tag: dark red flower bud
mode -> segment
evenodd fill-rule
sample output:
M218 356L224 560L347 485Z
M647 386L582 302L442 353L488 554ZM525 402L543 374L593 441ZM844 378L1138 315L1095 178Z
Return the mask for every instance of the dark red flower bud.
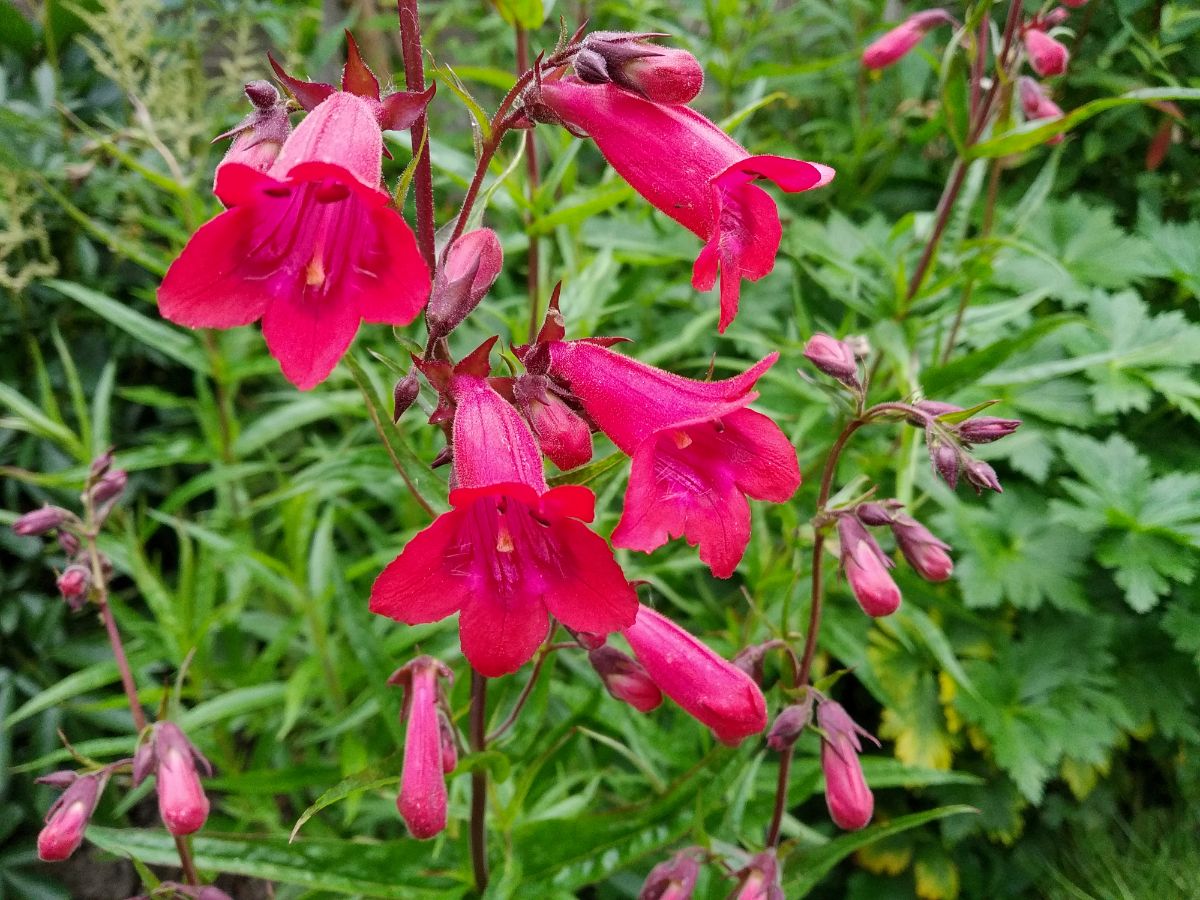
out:
M39 858L46 862L62 861L70 857L82 842L84 833L108 778L105 772L77 777L57 799L47 812L44 826L38 836L37 844Z
M566 471L587 463L592 455L591 429L581 416L569 407L559 395L550 379L543 375L525 375L516 378L513 387L513 399L531 428L543 453L561 470Z
M930 452L931 462L935 473L945 481L953 490L957 485L960 469L960 456L957 448L936 438L930 438Z
M860 385L857 360L850 345L823 333L816 333L807 342L803 354L817 368L824 373L856 389Z
M812 717L814 695L808 690L801 702L784 708L779 714L768 733L767 744L773 750L781 752L794 744L809 725Z
M91 583L91 576L89 571L85 566L77 564L71 564L58 576L57 587L62 597L69 601L81 601L86 595ZM77 605L72 603L73 608Z
M91 490L92 501L97 504L103 504L116 499L124 492L128 481L128 475L125 470L109 470L94 485Z
M426 313L427 323L432 336L444 337L454 330L482 300L500 273L503 263L503 254L497 234L489 228L482 228L467 233L458 238L447 252L435 276Z
M993 468L985 462L975 459L971 459L966 463L964 475L968 483L976 489L977 494L986 489L1000 493L1004 492Z
M1015 420L992 417L980 417L967 420L958 426L957 433L964 442L971 444L978 444L994 442L1013 433L1022 424L1021 420Z
M855 509L855 514L862 523L869 526L884 526L892 524L894 517L893 513L883 504L875 502L869 502L858 505Z
M653 102L665 104L686 104L702 91L704 79L703 71L697 59L685 50L648 44L649 39L666 35L646 33L595 32L586 37L574 63L576 73L583 81L593 84L612 82Z
M949 578L953 570L953 563L948 553L950 546L939 539L920 523L908 516L898 516L892 523L891 527L899 548L907 561L920 576L928 581L939 582Z
M658 707L662 701L662 694L643 666L626 654L610 646L602 646L588 652L588 660L602 680L605 687L612 696L629 704L640 712L648 712Z
M53 506L45 506L39 509L29 512L21 516L13 523L12 528L15 534L22 536L30 536L41 535L59 527L68 520L69 514L66 510Z
M703 849L696 847L689 847L677 853L669 859L659 863L651 870L638 895L638 900L687 900L692 897L699 872L699 859L703 854Z
M404 413L416 400L419 394L420 388L419 380L415 372L411 372L396 382L393 392L393 421L397 422Z

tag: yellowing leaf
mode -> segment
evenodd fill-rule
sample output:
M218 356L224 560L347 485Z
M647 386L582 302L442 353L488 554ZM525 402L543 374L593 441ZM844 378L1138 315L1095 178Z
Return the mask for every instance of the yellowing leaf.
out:
M924 900L955 900L959 893L960 883L958 868L940 847L932 848L923 849L914 866L915 888L918 896Z
M876 841L858 850L855 854L855 860L860 866L873 874L895 876L905 871L911 863L914 853L914 846L908 835L896 835Z

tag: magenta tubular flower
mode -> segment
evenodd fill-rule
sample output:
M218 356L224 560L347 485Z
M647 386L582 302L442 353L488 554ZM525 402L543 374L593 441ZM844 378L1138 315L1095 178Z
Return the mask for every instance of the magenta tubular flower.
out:
M537 443L520 416L480 375L457 373L449 380L454 402L453 437L455 488L450 495L452 508L414 538L376 580L371 593L370 610L408 624L434 622L460 611L460 639L464 654L475 669L489 678L512 672L528 661L549 632L549 613L571 629L603 634L629 627L636 615L637 600L606 542L584 525L594 517L594 494L582 486L569 485L547 490Z
M108 778L107 771L76 777L51 806L47 812L44 826L38 835L37 844L39 858L46 862L66 861L78 848L82 842L86 828L94 811Z
M699 873L699 858L703 853L703 849L696 847L689 847L677 853L669 859L655 865L648 875L638 895L638 900L691 900Z
M854 595L865 613L873 617L882 617L895 613L901 602L901 593L887 570L895 564L882 551L874 539L857 519L849 515L838 517L837 527L841 546L841 559L844 572Z
M907 515L897 515L890 526L899 548L907 561L920 576L926 580L936 582L946 581L953 572L953 563L949 554L950 546L936 537L923 525Z
M658 707L662 701L661 691L647 673L644 667L624 653L611 646L601 646L588 652L588 660L601 679L610 695L632 706L640 712L648 712Z
M397 807L412 836L423 841L433 837L446 828L448 795L445 780L446 749L443 740L443 731L439 716L437 677L452 679L452 672L443 664L430 656L421 656L394 673L388 682L404 684L406 725L401 785L397 800Z
M159 812L165 826L172 835L181 836L192 834L204 825L211 806L201 783L197 765L202 766L207 774L211 776L211 765L196 749L176 724L164 721L156 724L148 743L143 745L135 759L135 784L139 782L151 772L155 773Z
M614 545L649 553L676 536L699 548L699 556L719 578L731 576L750 541L750 512L747 497L781 503L791 498L801 481L795 450L788 438L768 417L745 408L757 397L753 384L779 357L774 353L735 378L710 382L691 380L641 363L586 340L550 343L550 373L567 383L593 421L633 462L621 518L612 536Z
M826 700L819 704L817 711L818 725L825 733L821 749L821 764L826 783L826 799L831 818L838 827L848 830L857 830L867 826L873 814L873 795L866 783L858 755L862 750L860 736L866 737L878 745L878 741L854 722L840 705L833 701Z
M1024 34L1024 45L1032 68L1040 78L1065 74L1069 61L1069 52L1066 46L1039 29L1029 27Z
M782 232L776 205L767 193L752 183L761 176L788 192L802 192L825 185L834 177L834 170L824 165L776 156L753 156L709 120L685 106L652 103L613 84L587 84L573 77L543 84L539 101L559 121L590 136L616 171L645 199L707 242L694 263L692 285L700 291L712 289L720 271L721 312L719 330L723 332L737 315L741 279L757 280L772 271Z
M413 321L429 296L430 276L409 226L391 206L389 194L380 188L382 135L376 112L368 99L346 92L334 92L310 113L290 136L267 173L238 161L222 165L215 191L229 209L201 227L170 267L158 291L160 313L169 320L188 327L231 328L261 320L265 340L289 381L307 390L324 380L347 350L362 321L400 325Z
M660 614L645 606L639 606L635 623L623 632L637 659L662 691L689 714L711 729L721 743L735 745L748 736L763 731L767 723L766 700L752 678L739 668L716 654L699 640Z
M862 54L862 64L869 69L880 69L893 65L915 48L929 31L939 25L953 22L953 17L944 10L935 9L916 13L866 47Z

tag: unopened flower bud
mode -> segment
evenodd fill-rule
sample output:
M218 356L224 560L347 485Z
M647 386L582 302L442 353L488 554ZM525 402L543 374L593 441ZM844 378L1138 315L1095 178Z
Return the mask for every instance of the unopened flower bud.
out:
M957 433L964 442L971 444L990 443L1012 434L1022 423L1021 421L994 417L980 417L965 421L958 426Z
M156 788L160 815L168 831L175 836L189 835L200 829L207 819L210 805L200 780L197 763L201 763L211 775L211 769L206 759L197 751L178 726L171 722L160 722L155 727L152 738L155 761Z
M1061 75L1066 71L1069 60L1069 52L1066 46L1039 29L1031 28L1025 31L1024 44L1032 69L1041 77Z
M964 476L969 484L976 489L977 494L986 489L1002 494L1003 490L994 469L988 463L975 459L970 459L965 466Z
M53 506L45 506L39 509L29 512L21 516L13 523L12 528L15 534L22 536L32 536L41 535L59 527L67 521L69 514L66 510Z
M908 516L899 516L892 522L891 527L898 546L905 558L915 571L925 580L939 582L949 578L953 570L953 563L949 555L950 546L939 539L920 523Z
M445 750L438 710L438 677L452 678L450 671L444 664L429 656L421 656L401 668L388 681L392 684L403 684L405 691L406 728L400 791L397 798L397 807L411 834L419 840L431 839L447 826L447 790L445 780Z
M894 64L910 52L924 37L930 30L939 25L954 22L953 18L946 10L934 9L916 13L866 47L862 55L862 64L868 69L880 69Z
M588 652L588 661L600 677L610 695L629 704L640 712L648 712L658 707L662 701L662 693L642 665L621 651L609 646L603 646Z
M57 540L61 549L69 557L74 557L79 553L81 546L79 538L74 533L64 530L59 530L57 534Z
M443 711L439 709L438 717L442 759L443 774L451 774L457 766L458 760L458 744L453 724Z
M699 872L699 859L704 852L698 847L689 847L677 853L669 859L659 863L650 871L638 895L638 900L688 900L692 897Z
M246 166L258 172L266 172L274 163L291 131L287 102L270 82L259 80L245 84L245 94L255 109L230 130L213 139L213 143L228 138L234 139L217 169L216 185L222 181L222 170L227 164L235 163Z
M595 32L585 38L573 65L581 80L594 84L612 82L653 102L665 104L684 104L694 99L702 90L704 79L703 71L695 56L683 49L648 44L649 39L664 35L645 33Z
M450 247L436 273L426 313L427 323L432 336L443 337L451 333L483 299L503 268L503 254L499 240L495 232L487 228L480 228L460 236Z
M811 722L813 708L813 694L808 690L801 702L787 706L780 712L768 733L767 744L773 750L781 752L794 744Z
M867 826L873 814L873 795L866 783L858 755L862 750L860 736L868 738L878 746L878 741L853 721L842 707L834 701L827 700L819 704L817 711L818 724L824 733L821 750L821 764L826 783L826 801L832 819L841 829L857 830Z
M930 444L930 452L931 462L935 473L945 481L953 490L957 485L960 469L960 462L959 451L953 446L938 439L931 439Z
M766 654L771 650L783 645L780 640L772 640L766 642L745 647L732 658L731 663L749 675L757 684L762 685L764 677L764 662Z
M71 564L58 576L57 587L62 597L70 603L73 608L77 608L76 600L81 602L86 595L91 585L91 574L85 566L77 564Z
M860 385L857 360L851 346L824 333L816 333L807 341L803 354L820 371L837 379L847 385L856 388Z
M531 428L543 453L561 470L566 471L587 463L592 455L591 430L587 422L564 402L549 378L543 375L527 375L518 376L513 385L513 399Z
M128 480L128 475L126 470L109 470L91 489L91 496L94 503L103 504L116 499L122 494L126 487Z
M883 504L875 502L866 502L858 505L855 509L855 514L862 523L869 526L884 526L892 524L894 517L893 513Z
M70 857L82 842L84 833L107 781L107 774L102 772L78 777L68 786L47 812L44 826L38 836L37 844L39 858L46 862L62 861Z
M737 873L739 885L732 896L734 900L786 900L780 880L781 873L779 868L778 859L773 850L768 850L755 855L744 868Z
M419 380L415 372L411 372L396 382L393 392L393 421L397 422L404 413L416 400L419 394L420 388Z
M1068 10L1062 7L1058 7L1051 10L1040 18L1041 25L1046 28L1052 28L1063 24L1069 19L1070 15Z
M77 773L71 770L61 770L36 778L34 783L43 784L61 790L65 789L75 782L79 776Z
M574 637L584 649L590 651L606 645L607 635L599 634L579 631L581 632L573 632Z
M92 461L89 472L90 481L94 481L100 478L109 470L114 460L114 454L112 449L110 448Z
M901 593L887 571L893 564L860 522L854 516L844 515L838 518L837 525L841 549L841 559L843 570L855 597L864 612L873 617L880 617L892 614L900 607Z
M1059 119L1063 117L1063 111L1045 92L1042 86L1035 80L1026 76L1021 76L1018 80L1018 93L1025 118L1030 121ZM1057 134L1046 143L1053 145L1061 143L1064 138L1064 134Z

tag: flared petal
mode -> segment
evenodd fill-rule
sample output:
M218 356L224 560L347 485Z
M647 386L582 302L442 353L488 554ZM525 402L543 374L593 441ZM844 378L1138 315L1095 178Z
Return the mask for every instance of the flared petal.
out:
M557 565L545 573L544 585L546 605L556 618L569 628L595 634L603 634L624 629L633 624L638 606L636 595L613 556L613 552L605 540L575 519L561 518L551 524Z
M791 193L801 192L825 186L835 178L835 170L826 165L775 155L746 156L735 162L713 179L715 185L732 185L741 180L752 180L758 177L767 178L783 191Z
M549 628L549 618L542 598L535 593L523 590L499 592L477 591L464 604L459 621L461 649L471 666L486 677L497 677L514 672L530 659L547 636Z
M371 229L363 236L363 242L358 249L359 260L352 275L357 292L357 301L362 319L372 323L406 325L413 321L423 308L430 294L430 272L419 251L414 234L401 215L388 206L370 210Z
M738 488L754 499L778 503L785 502L791 498L802 482L795 448L788 437L769 417L749 409L741 409L721 418L722 429L713 436L714 452L729 465Z
M469 552L462 549L464 513L458 508L441 515L430 525L410 540L399 556L386 566L373 585L370 596L370 611L411 625L438 621L458 611L472 589L470 582L461 576L462 568L469 560Z
M360 317L355 305L342 302L320 302L306 292L278 294L271 302L263 316L262 329L269 351L279 362L285 377L303 391L312 389L329 375L351 344L359 327Z

